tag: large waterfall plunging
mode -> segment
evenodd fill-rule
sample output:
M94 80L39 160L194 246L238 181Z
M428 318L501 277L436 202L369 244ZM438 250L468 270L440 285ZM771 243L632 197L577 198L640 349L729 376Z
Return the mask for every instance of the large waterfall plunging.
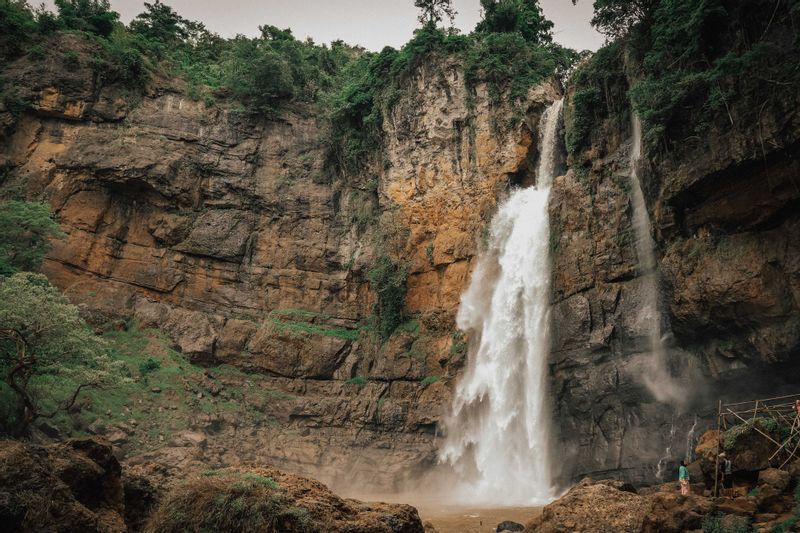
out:
M452 415L446 424L448 434L440 456L457 470L462 480L455 489L460 500L488 504L517 505L542 504L553 498L549 443L550 416L546 401L546 375L550 341L550 299L551 281L548 202L555 166L555 149L561 103L560 99L546 110L541 121L541 148L536 187L515 191L501 207L491 223L488 249L480 256L469 287L463 295L457 318L459 328L470 333L471 341L468 369L455 390Z

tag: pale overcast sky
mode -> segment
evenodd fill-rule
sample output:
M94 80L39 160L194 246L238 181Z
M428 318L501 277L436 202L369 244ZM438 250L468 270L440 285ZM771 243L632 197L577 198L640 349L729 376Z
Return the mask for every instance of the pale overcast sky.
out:
M165 2L186 18L203 22L209 29L227 37L240 33L251 36L258 34L258 25L269 24L283 28L290 27L298 38L312 37L317 43L327 43L339 39L377 51L387 45L399 48L408 41L417 25L417 11L412 0L167 0ZM604 40L589 24L592 10L592 0L582 0L575 7L570 0L540 0L545 15L554 23L555 40L566 46L581 50L585 49L596 50ZM480 0L452 0L457 11L456 25L465 34L473 30L480 16ZM112 7L121 14L122 20L127 23L143 10L143 0L111 0ZM53 9L52 0L45 3Z

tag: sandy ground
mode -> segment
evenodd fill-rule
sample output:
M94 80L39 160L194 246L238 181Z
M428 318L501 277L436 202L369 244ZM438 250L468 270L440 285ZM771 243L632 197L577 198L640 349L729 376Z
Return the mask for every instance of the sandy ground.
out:
M502 521L510 520L524 525L538 515L541 511L541 507L521 507L481 508L444 505L418 505L418 509L423 522L430 521L439 533L487 533L494 532L497 525Z
M340 491L341 496L367 501L379 501L393 503L404 503L416 507L423 522L429 522L434 525L438 533L492 533L500 522L509 520L525 525L541 513L541 507L487 507L472 505L455 504L444 501L439 501L439 497L423 493L383 494L363 494L345 489Z

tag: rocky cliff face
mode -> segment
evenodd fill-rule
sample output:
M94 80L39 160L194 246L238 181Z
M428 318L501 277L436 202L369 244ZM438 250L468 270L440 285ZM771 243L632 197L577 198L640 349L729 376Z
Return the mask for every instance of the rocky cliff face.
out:
M210 365L225 363L270 377L273 386L295 396L279 427L237 428L232 423L214 431L236 441L220 462L254 461L278 464L331 481L389 488L435 461L435 426L450 400L447 381L421 385L426 376L454 377L464 360L463 344L454 334L453 317L484 227L509 183L534 182L538 116L559 90L549 83L532 90L522 106L492 105L485 86L467 90L458 64L444 60L431 61L404 83L404 97L386 114L382 160L359 176L338 176L326 161L326 124L315 109L294 107L273 120L256 120L186 98L178 80L159 80L142 96L98 84L86 60L70 72L57 64L23 58L5 67L4 77L15 84L31 107L16 116L2 108L2 186L6 194L46 199L57 214L67 238L55 244L43 271L75 301L88 305L95 321L131 316L138 326L164 329L181 352L194 361ZM381 344L363 331L376 300L366 273L382 254L408 265L407 313L416 320ZM63 46L91 53L91 46L65 34ZM345 383L356 376L367 379L364 386Z
M660 474L674 475L673 461L691 449L692 431L714 423L717 398L732 400L774 396L782 390L797 390L800 346L800 281L799 272L800 168L796 158L800 131L795 101L764 104L755 125L745 109L732 108L731 122L712 124L706 133L675 144L668 150L649 148L639 170L656 241L660 284L660 303L668 368L681 401L670 404L657 403L646 387L649 351L647 316L641 312L645 298L632 225L629 119L619 115L595 125L591 142L570 157L571 170L555 182L552 204L555 339L551 363L556 415L566 456L564 474L575 479L587 474L612 475L634 482L650 482Z

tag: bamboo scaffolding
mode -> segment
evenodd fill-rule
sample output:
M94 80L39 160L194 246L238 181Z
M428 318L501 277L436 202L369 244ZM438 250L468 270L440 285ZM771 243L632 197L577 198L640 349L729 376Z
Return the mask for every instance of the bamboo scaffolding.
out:
M722 446L722 434L729 429L729 425L747 424L757 433L776 447L768 459L769 465L779 464L778 468L782 469L794 459L800 460L800 410L797 405L800 400L800 394L795 394L740 402L724 403L718 400L717 424L718 436L716 446L714 496L719 496L719 476L720 462L719 457ZM789 434L779 442L755 424L755 420L772 420L778 424L789 428Z

